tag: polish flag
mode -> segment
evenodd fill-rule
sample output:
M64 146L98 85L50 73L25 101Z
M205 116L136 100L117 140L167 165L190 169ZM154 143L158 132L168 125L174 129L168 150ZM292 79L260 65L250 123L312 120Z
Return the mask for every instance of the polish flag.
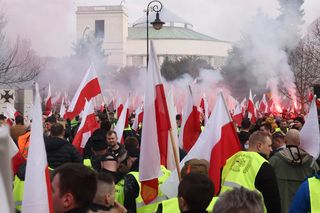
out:
M168 108L170 119L170 121L172 129L172 133L173 137L171 140L171 138L169 134L168 139L167 165L167 169L173 171L176 169L176 165L174 155L174 150L172 146L174 146L171 144L174 144L176 151L176 155L179 161L180 157L179 156L179 143L177 126L176 122L176 118L177 112L174 103L173 91L172 88L168 91L168 93L166 97ZM174 140L172 141L171 141L172 139Z
M71 102L67 111L64 118L69 118L70 120L79 115L82 110L83 110L85 106L86 100L89 101L94 97L101 93L101 88L98 79L98 77L93 65L91 65L85 75Z
M13 213L14 212L14 208L12 192L12 173L10 168L11 166L10 160L11 158L10 153L12 149L11 147L12 145L10 139L12 140L10 136L9 135L9 130L8 126L0 126L0 142L1 140L0 147L0 190L0 199L1 203L0 208L1 212L9 212Z
M78 130L72 143L75 147L80 153L81 154L83 154L83 149L85 146L88 140L94 131L98 128L99 128L99 124L97 123L96 118L94 112L94 108L92 103L92 99L91 101L87 102L86 103L83 114L82 120Z
M52 100L51 91L51 87L50 82L48 88L48 92L45 102L45 111L46 115L49 115L52 110Z
M259 111L262 113L266 113L267 111L267 103L265 94L263 94L262 100L260 102L259 107Z
M241 123L243 119L243 115L242 113L241 106L238 104L236 107L236 108L232 117L234 122L236 122L239 127L241 127Z
M320 152L320 140L319 127L319 123L317 111L316 100L315 95L310 106L310 108L307 119L300 132L300 136L301 142L300 147L303 149L316 159L318 159Z
M63 96L61 103L60 109L59 113L61 118L63 118L66 112L66 108L64 104L64 98Z
M49 212L53 212L52 199L51 185L46 153L44 141L43 137L42 114L38 84L36 84L36 91L34 104L33 108L33 112L31 128L30 144L28 154L28 159L27 161L25 178L23 199L22 204L22 212L27 213L41 212L45 213Z
M133 130L137 131L139 127L139 124L142 123L143 119L143 109L140 107L138 107L135 112L135 117L132 127Z
M118 139L121 143L122 144L124 143L124 139L122 138L124 129L126 128L126 124L128 123L128 113L121 113L119 118L114 129L114 130L117 134ZM127 112L128 112L129 103L129 99L131 98L128 98L124 106L122 111Z
M171 127L164 89L161 79L160 70L152 41L151 40L150 53L150 57L147 72L146 91L145 95L143 124L142 128L141 145L139 168L140 175L139 177L141 184L141 195L145 204L148 204L156 198L158 194L158 179L160 168L160 164L166 166L167 162L167 148L169 131Z
M189 151L193 146L197 140L201 132L200 118L200 114L195 105L194 102L192 95L191 89L189 86L189 90L187 99L186 104L183 110L182 120L181 131L179 138L180 147L182 147L185 151L189 152Z
M183 167L185 162L191 159L195 158L200 159L204 159L210 162L209 175L210 179L214 182L215 190L215 194L219 194L220 185L220 181L221 171L226 162L226 160L234 154L241 150L241 148L238 137L222 94L221 91L218 95L215 107L206 127L203 131L195 144L184 159L180 163L180 168ZM178 172L174 171L164 184L160 187L163 193L171 198L177 196L177 190L179 182L177 173Z
M120 96L117 102L116 111L117 109L116 113L117 111L117 118L119 119L121 115L123 108L124 107L123 102L121 97Z
M248 114L248 118L252 121L250 122L254 123L256 122L256 118L255 109L253 101L251 89L250 88L249 94L249 98L247 108Z
M246 101L247 103L246 96L241 102L240 104L243 116L245 114L246 106Z

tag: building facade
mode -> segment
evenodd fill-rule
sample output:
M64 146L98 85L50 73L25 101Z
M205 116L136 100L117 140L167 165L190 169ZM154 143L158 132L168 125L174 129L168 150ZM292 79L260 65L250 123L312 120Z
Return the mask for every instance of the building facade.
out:
M90 31L97 37L103 39L103 45L107 58L107 64L121 67L126 66L136 66L141 67L146 66L147 31L146 24L146 16L139 19L129 27L128 22L128 13L125 7L121 5L111 5L107 6L79 6L76 13L77 19L77 39L85 38L86 34ZM228 50L231 49L231 43L213 38L195 31L192 29L193 25L174 14L165 8L160 11L160 19L166 23L161 30L156 30L149 26L149 39L154 41L157 55L160 65L166 56L173 60L181 57L194 55L204 59L215 68L218 69L222 66L228 54ZM155 12L151 11L149 15L149 23L155 19Z

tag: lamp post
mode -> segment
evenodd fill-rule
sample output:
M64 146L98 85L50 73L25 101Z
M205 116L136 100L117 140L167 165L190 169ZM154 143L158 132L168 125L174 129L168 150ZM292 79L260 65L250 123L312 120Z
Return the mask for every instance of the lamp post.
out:
M148 69L149 53L149 12L150 10L156 12L156 19L152 22L150 23L152 24L154 29L156 30L160 30L165 23L161 21L159 17L159 13L162 9L162 4L161 2L157 0L152 0L154 1L149 2L147 6L146 16L147 16L146 22L147 26L147 64L146 64Z

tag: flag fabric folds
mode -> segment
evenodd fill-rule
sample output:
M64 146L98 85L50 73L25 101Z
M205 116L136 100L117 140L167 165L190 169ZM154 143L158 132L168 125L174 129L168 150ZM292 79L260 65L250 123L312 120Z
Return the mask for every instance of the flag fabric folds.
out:
M239 128L240 126L241 128L241 123L243 119L243 116L241 106L238 104L236 107L236 108L232 117L234 122L236 122Z
M51 113L52 109L52 98L51 91L51 87L50 82L48 88L48 92L45 102L45 111L46 115L49 115Z
M184 159L180 162L180 168L182 168L185 162L191 159L195 158L202 159L206 159L210 163L209 174L210 179L214 182L215 190L215 194L218 194L220 187L220 181L221 171L226 162L227 159L237 152L241 150L240 143L223 97L222 93L220 92L217 99L213 112L208 121L208 123L199 137L195 144ZM171 175L165 183L161 187L162 192L171 198L177 196L177 188L179 183L177 173L175 170Z
M201 132L200 117L200 113L194 103L194 101L191 92L191 88L189 87L188 97L184 109L182 117L182 121L180 137L180 145L184 150L188 152L193 146L197 140Z
M43 212L41 213L53 212L52 203L52 198L51 185L49 173L46 153L43 135L42 115L38 85L36 83L35 101L34 101L32 121L31 129L30 144L28 154L28 160L27 160L23 199L22 206L22 212L26 213Z
M80 114L80 112L84 109L86 101L86 100L89 101L94 97L101 93L101 88L98 79L98 77L93 65L91 65L85 75L72 100L64 117L65 119L69 118L71 120L76 116Z
M121 113L119 118L114 129L114 130L117 134L118 140L123 144L124 142L123 137L122 139L124 128L125 130L126 125L128 122L128 116L129 98L128 98L122 110L124 112L128 112L126 113Z
M0 212L4 212L13 213L14 211L14 207L12 193L12 174L10 169L11 165L10 161L12 153L11 149L11 143L9 134L9 130L8 126L0 126L0 180Z
M74 139L72 143L78 151L82 154L83 154L83 149L85 146L88 140L94 131L98 128L99 128L99 124L97 123L96 118L94 112L94 107L91 100L90 102L86 102L85 108L83 114L82 120Z
M317 111L316 100L315 96L310 106L309 114L308 115L305 123L302 128L300 132L300 136L301 142L300 147L303 149L316 159L319 157L320 151L320 141L319 124Z
M158 179L160 168L160 163L166 166L167 156L168 134L171 127L163 85L161 81L160 70L152 41L151 40L150 57L147 73L147 81L144 105L144 111L142 131L141 142L141 146L139 166L139 178L141 182L141 195L145 204L149 203L157 197L158 193Z
M252 123L255 123L256 121L256 116L254 103L253 101L251 89L250 88L249 97L248 103L247 107L248 117Z

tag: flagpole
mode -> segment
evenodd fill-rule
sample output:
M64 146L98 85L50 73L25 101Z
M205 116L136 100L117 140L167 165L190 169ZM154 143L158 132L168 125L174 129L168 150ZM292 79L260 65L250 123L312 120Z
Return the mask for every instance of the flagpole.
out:
M177 154L177 148L176 148L174 139L173 134L172 128L170 128L169 132L170 134L171 144L173 151L175 162L178 175L179 181L180 183L181 179L181 173L179 164L179 160Z

